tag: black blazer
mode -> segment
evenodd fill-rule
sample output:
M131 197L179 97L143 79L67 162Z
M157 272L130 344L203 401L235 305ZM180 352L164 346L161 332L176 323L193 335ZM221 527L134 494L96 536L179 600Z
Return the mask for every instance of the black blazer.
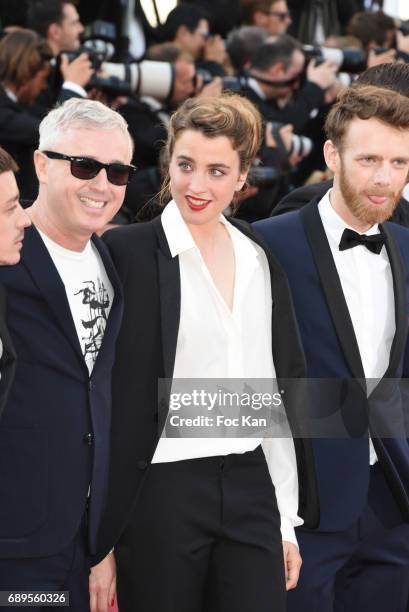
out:
M100 532L97 560L103 557L119 540L130 519L143 480L153 456L167 415L167 401L158 406L158 378L172 378L174 366L180 314L180 283L179 258L171 256L161 221L159 217L148 223L134 225L108 232L104 236L124 288L124 317L121 331L118 338L113 376L113 414L111 438L111 459L108 500ZM305 363L286 277L277 261L265 249L271 272L272 294L274 305L272 316L273 356L278 378L285 392L286 410L291 424L295 426L295 412L299 398L296 385L288 385L288 378L299 379L305 377ZM312 527L317 524L319 514L314 469L309 441L299 438L295 442L300 484L300 511L308 525ZM233 224L251 239L259 244L248 225L233 219Z
M0 361L0 419L6 403L14 377L16 364L16 352L7 325L7 295L4 286L0 284L0 339L2 343L2 353Z
M0 267L0 281L8 290L8 327L18 358L15 367L15 375L0 422L0 558L28 558L57 554L73 539L83 521L89 486L91 482L88 518L89 549L94 552L97 528L105 498L108 469L111 404L111 373L114 357L114 350L122 313L122 296L121 287L105 246L97 236L92 240L98 250L115 293L101 346L91 376L85 363L62 281L37 230L32 226L26 230L19 265Z

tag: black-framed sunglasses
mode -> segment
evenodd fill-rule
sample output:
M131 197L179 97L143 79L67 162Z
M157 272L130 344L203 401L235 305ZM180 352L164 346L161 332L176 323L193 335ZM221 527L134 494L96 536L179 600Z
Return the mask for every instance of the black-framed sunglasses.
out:
M266 14L277 17L279 20L283 22L291 17L290 12L282 12L271 10L270 11L266 11Z
M290 79L285 80L281 80L275 81L268 79L255 75L250 72L249 75L256 80L264 84L274 87L292 87L297 84L301 82L305 75L304 70Z
M76 178L83 180L90 180L96 177L103 168L106 169L108 181L117 186L125 186L131 181L134 176L137 169L132 165L127 165L119 163L103 163L91 158L80 156L70 156L52 151L42 151L42 153L51 159L55 159L69 161L71 174Z

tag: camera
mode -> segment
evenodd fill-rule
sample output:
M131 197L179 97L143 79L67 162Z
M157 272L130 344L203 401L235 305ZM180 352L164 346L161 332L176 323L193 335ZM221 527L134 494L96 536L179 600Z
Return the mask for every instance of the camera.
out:
M248 176L249 183L253 186L264 188L269 188L273 187L282 176L279 170L272 166L265 166L254 162L249 171Z
M294 154L299 156L303 158L309 155L313 148L313 141L309 138L305 136L296 134L292 134L291 146L290 151L287 150L284 144L280 133L280 129L285 125L279 122L271 122L271 128L272 134L276 142L278 147L289 157Z
M123 96L128 96L133 93L131 82L113 75L101 76L97 74L102 69L106 72L105 67L102 65L113 56L115 51L116 29L114 25L108 22L97 20L88 25L84 32L82 46L74 52L67 52L65 54L70 62L74 60L83 53L87 54L95 74L91 78L87 85L87 89L96 88L110 97Z
M222 78L222 89L237 93L241 92L245 81L244 77L236 76L226 76ZM197 85L198 79L198 75L202 77L203 86L210 84L215 78L211 73L204 69L198 68L195 75L195 85Z
M116 29L114 25L108 22L100 21L94 21L85 29L81 49L73 53L67 53L70 62L83 52L87 53L95 71L103 71L103 75L94 74L87 87L91 88L95 87L111 97L126 96L131 94L148 95L164 101L170 94L173 84L173 75L171 63L145 60L140 62L132 61L119 63L111 60L115 54Z
M402 21L398 29L400 30L402 34L407 35L409 35L409 21Z
M348 48L340 49L325 47L319 47L308 45L303 45L303 51L307 59L313 59L317 62L329 60L335 63L338 69L344 78L344 84L349 85L350 82L345 81L346 74L359 74L367 69L367 54L364 50L357 48ZM408 62L408 54L397 50L395 58ZM377 47L373 49L376 55L389 51L390 49L381 47ZM404 33L409 34L409 25L405 23L400 29Z
M309 45L303 45L303 52L307 59L311 59L324 61L329 60L335 63L340 71L354 74L358 74L364 71L367 65L367 58L366 54L363 50L356 48L348 48L340 49L325 47L320 47Z

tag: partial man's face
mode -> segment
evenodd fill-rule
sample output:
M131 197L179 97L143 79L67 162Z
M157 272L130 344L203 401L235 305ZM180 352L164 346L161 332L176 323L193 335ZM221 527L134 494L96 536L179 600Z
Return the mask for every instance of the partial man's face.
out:
M182 102L195 93L195 77L196 71L194 63L183 60L178 60L175 64L175 77L172 94L171 102L173 107L175 108L181 104Z
M80 46L80 37L84 29L79 17L76 7L70 3L63 4L63 19L60 25L61 29L61 35L60 46L62 51L76 51Z
M8 171L0 174L0 265L12 265L17 264L20 260L20 252L22 247L24 235L24 229L31 224L29 217L22 208L19 202L19 194L15 177L13 171Z
M207 37L209 33L209 25L206 19L201 19L198 24L194 32L186 31L184 38L184 50L192 55L193 58L196 59L200 56L205 46Z
M266 74L267 78L273 81L284 83L289 82L288 84L280 85L274 85L268 86L269 90L266 93L267 97L271 99L285 99L291 97L292 93L298 89L302 77L305 64L305 58L303 53L297 49L293 53L291 62L287 69L281 69L278 73L275 66L271 67L270 71Z
M292 22L289 10L285 0L279 0L271 4L269 10L265 11L257 11L254 15L254 24L265 29L270 35L277 35L285 33Z

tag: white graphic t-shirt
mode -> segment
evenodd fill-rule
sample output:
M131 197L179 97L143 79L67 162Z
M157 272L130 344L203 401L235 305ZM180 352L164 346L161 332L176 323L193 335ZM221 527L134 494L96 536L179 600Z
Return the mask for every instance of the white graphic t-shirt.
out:
M71 251L60 246L43 233L39 231L65 287L67 297L73 319L84 358L90 374L96 361L103 338L114 294L113 289L100 256L95 246L89 241L82 252Z

